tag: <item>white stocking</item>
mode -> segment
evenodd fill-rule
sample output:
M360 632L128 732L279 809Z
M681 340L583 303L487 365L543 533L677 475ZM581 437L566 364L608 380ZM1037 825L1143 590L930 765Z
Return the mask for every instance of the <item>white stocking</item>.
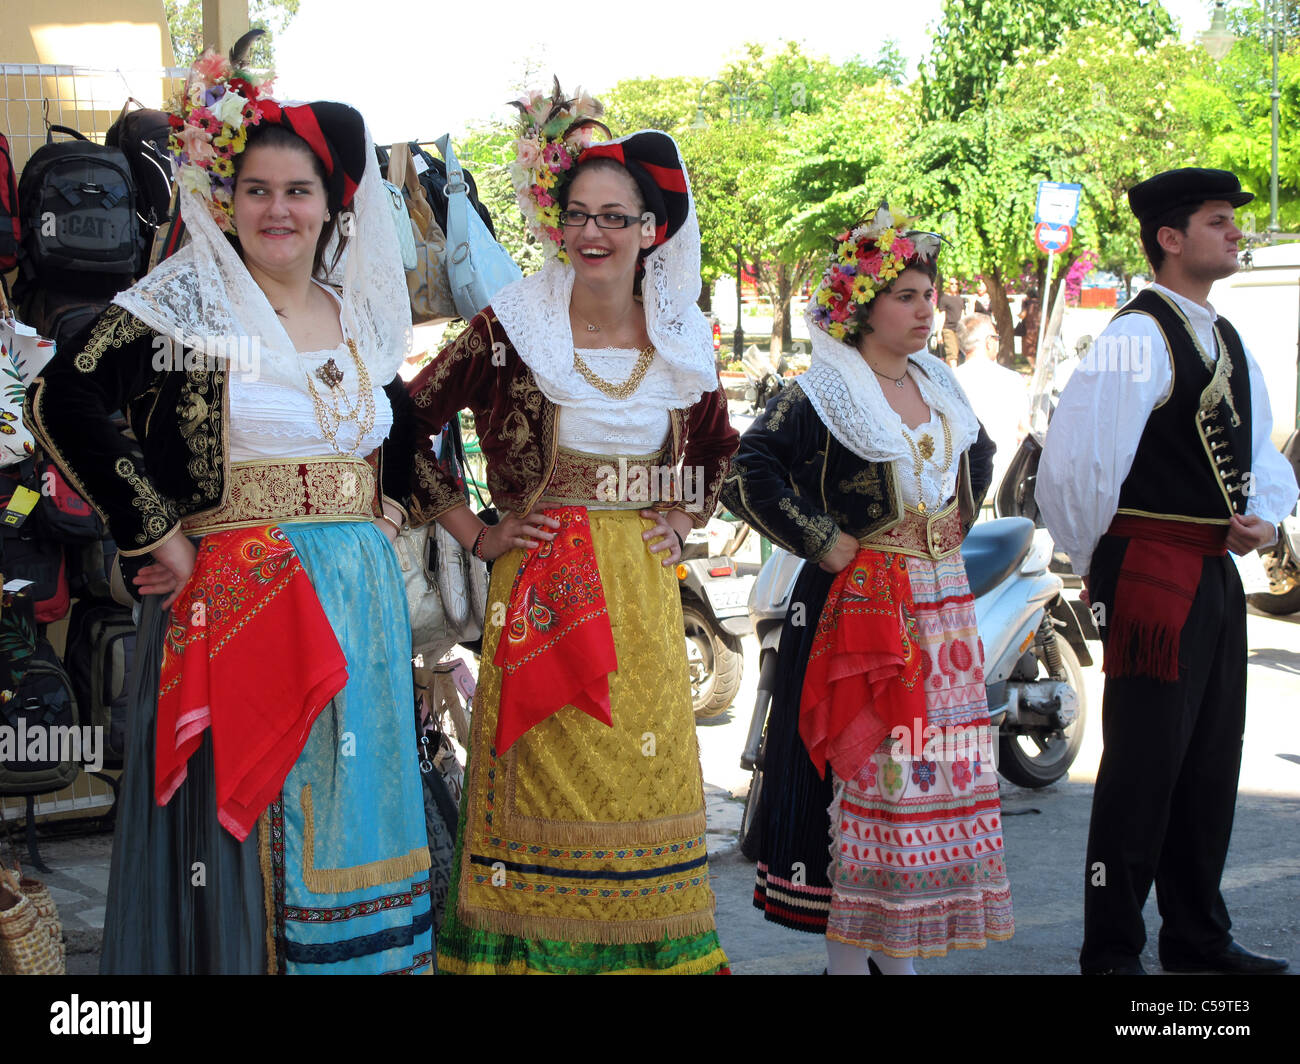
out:
M880 970L881 974L888 975L915 975L914 958L910 957L898 958L891 957L884 953L872 951L870 957Z
M828 962L827 970L829 975L868 975L868 951L848 944L828 939L826 943Z

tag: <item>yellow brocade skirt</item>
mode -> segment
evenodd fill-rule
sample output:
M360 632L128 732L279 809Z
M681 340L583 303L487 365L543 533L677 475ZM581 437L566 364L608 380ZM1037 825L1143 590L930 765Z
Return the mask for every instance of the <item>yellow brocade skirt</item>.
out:
M568 705L526 733L503 755L494 749L502 673L493 663L508 598L525 552L514 549L495 562L490 584L455 882L455 906L439 939L441 971L452 972L520 971L667 970L684 973L722 971L728 962L717 943L706 852L703 784L691 703L679 593L673 571L648 551L641 535L652 524L633 511L591 510L592 539L612 629L618 665L610 677L611 728ZM646 950L620 947L636 943L657 944Z

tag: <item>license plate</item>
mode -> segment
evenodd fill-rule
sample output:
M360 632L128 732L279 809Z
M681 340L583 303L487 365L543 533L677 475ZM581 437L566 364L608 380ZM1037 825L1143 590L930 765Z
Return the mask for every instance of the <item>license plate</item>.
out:
M755 578L751 575L704 584L709 601L715 612L747 607L750 592Z

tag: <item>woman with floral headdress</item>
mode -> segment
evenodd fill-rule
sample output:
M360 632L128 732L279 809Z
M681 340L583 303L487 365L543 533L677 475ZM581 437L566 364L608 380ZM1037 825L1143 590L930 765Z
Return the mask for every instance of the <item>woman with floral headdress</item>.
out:
M31 388L26 412L37 438L104 517L141 599L125 776L119 807L101 967L104 973L416 973L432 969L429 861L411 717L410 641L403 581L390 541L403 512L379 491L386 463L394 466L402 494L409 453L380 462L380 447L409 401L396 375L409 344L409 306L394 229L364 122L354 109L338 103L279 104L254 76L209 52L198 62L173 125L182 214L192 242L122 294L79 341L60 351ZM116 430L110 414L123 410L136 442Z
M715 927L706 853L704 800L674 571L684 534L710 517L736 441L715 369L709 326L698 309L700 237L686 174L673 139L654 130L591 145L595 101L563 99L557 84L554 96L525 98L515 179L522 208L549 258L540 271L504 289L410 386L422 440L464 406L472 409L488 464L487 482L503 520L489 527L477 519L425 448L416 453L412 521L438 519L462 544L493 564L461 828L447 920L439 936L439 969L455 973L710 973L726 970Z
M993 448L946 364L923 351L932 324L937 236L906 230L909 221L885 207L840 237L808 313L813 358L809 370L772 402L744 436L721 496L728 507L777 544L806 559L783 630L765 754L765 781L757 814L759 855L755 904L773 922L826 935L831 974L912 973L913 960L1010 937L1013 928L974 606L959 549L989 483Z

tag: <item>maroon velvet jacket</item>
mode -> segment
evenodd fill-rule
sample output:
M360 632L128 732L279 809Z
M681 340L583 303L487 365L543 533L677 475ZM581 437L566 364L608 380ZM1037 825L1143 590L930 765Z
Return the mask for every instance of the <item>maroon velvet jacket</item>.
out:
M546 489L555 468L557 449L556 424L557 407L543 395L531 371L520 358L490 306L478 314L459 337L445 349L410 383L418 438L413 459L411 521L418 526L464 503L464 496L435 460L428 440L464 407L474 412L477 433L487 461L487 480L494 504L502 510L526 513ZM703 526L712 515L740 435L730 426L725 395L720 386L688 409L670 410L671 429L667 461L702 467L706 489L700 512L688 514L696 526ZM681 508L680 504L660 503L653 509Z

